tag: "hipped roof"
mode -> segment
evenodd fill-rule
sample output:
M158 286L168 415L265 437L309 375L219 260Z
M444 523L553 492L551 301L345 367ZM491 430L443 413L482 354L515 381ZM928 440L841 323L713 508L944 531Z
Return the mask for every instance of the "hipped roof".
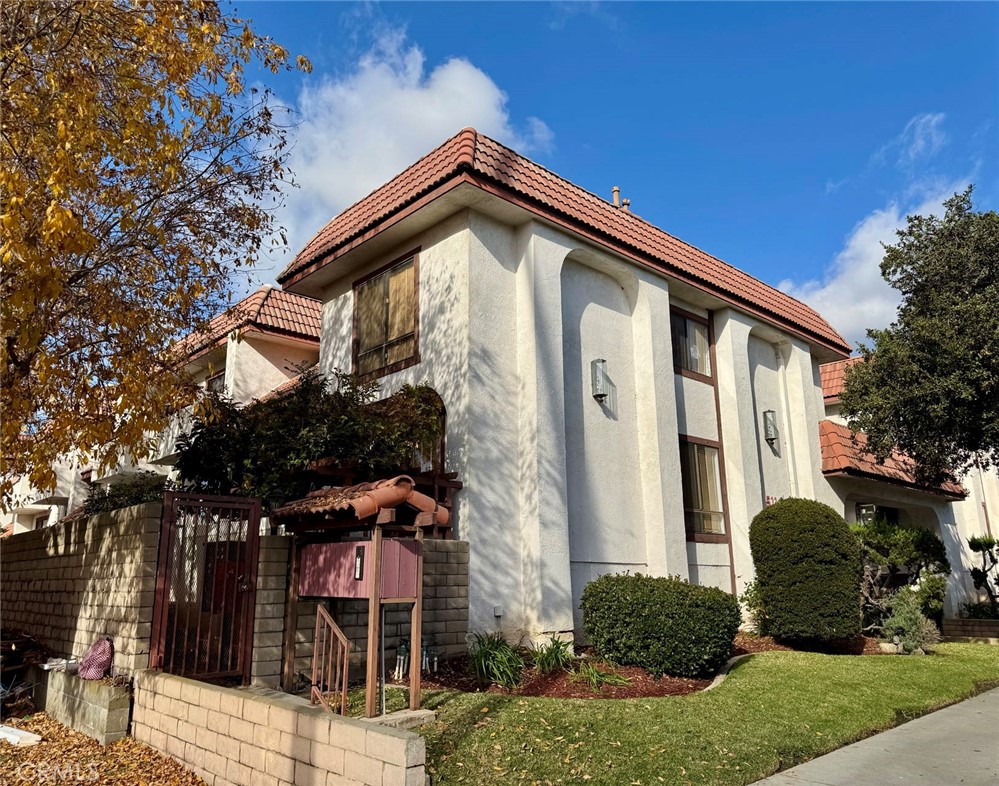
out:
M204 329L187 335L173 347L179 357L192 359L206 350L223 342L232 331L250 327L266 332L312 341L318 344L321 330L321 304L318 300L269 286L264 286L246 298L212 319Z
M521 206L546 219L587 236L621 254L651 266L734 305L783 325L788 329L841 355L851 351L843 337L813 309L783 292L673 236L631 212L622 209L576 185L471 128L466 128L379 188L332 219L297 255L277 279L288 288L401 218L460 183L468 183Z
M876 457L867 450L867 436L861 432L855 435L848 426L824 419L820 424L820 442L823 475L848 475L897 484L917 490L936 494L953 499L962 499L968 494L961 485L952 481L946 481L936 486L929 486L917 482L912 459L896 451L882 463L878 463Z

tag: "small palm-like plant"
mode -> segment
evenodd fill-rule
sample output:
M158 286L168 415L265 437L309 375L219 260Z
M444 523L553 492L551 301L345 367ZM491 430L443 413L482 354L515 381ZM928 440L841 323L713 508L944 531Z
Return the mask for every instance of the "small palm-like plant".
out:
M568 670L575 659L572 642L551 636L549 642L535 646L532 650L531 654L533 662L539 673L548 675L560 671Z
M501 633L487 633L473 632L470 647L470 662L475 675L481 685L495 684L511 690L520 682L525 663L522 653L505 639Z

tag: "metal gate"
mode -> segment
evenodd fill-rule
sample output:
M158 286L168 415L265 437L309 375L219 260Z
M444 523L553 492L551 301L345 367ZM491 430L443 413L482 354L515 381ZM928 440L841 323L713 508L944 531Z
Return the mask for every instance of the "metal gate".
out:
M168 673L201 679L238 678L247 683L250 676L256 581L259 547L260 501L255 499L167 492L164 497L154 608L150 666Z

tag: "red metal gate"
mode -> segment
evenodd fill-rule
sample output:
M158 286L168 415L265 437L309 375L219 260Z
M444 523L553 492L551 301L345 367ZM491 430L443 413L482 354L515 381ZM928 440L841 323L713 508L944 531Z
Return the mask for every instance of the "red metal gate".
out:
M167 492L164 497L163 518L159 550L150 661L151 667L170 673L200 679L239 678L245 683L249 681L252 646L256 580L259 547L260 501L255 499Z

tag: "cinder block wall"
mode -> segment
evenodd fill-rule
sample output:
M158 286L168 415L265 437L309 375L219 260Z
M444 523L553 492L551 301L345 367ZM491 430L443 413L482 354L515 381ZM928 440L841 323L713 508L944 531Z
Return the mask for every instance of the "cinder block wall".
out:
M212 786L289 786L303 784L335 784L342 786L422 786L425 781L425 741L420 735L330 714L300 698L275 691L259 691L224 688L153 671L141 671L136 674L133 721L133 736L185 765Z
M425 639L433 642L442 659L465 653L468 628L469 548L467 542L451 540L424 540L423 613L422 633ZM352 642L352 669L362 667L366 659L368 603L364 600L329 601L333 618ZM296 634L296 671L310 676L317 601L299 601L298 627ZM388 669L392 669L395 662L395 651L401 638L410 638L411 605L391 605L386 607L385 621L386 663Z
M15 535L0 540L0 625L22 630L36 637L58 656L82 657L98 637L111 635L115 648L115 674L129 674L148 665L161 512L159 503L149 503Z
M36 705L61 723L87 735L105 745L127 736L131 713L131 695L129 686L106 685L103 681L81 679L76 675L63 672L46 672L34 666L30 677L36 684L34 699Z
M264 536L260 537L251 669L251 684L272 687L279 685L281 676L285 603L287 590L289 549L291 538L287 536Z

